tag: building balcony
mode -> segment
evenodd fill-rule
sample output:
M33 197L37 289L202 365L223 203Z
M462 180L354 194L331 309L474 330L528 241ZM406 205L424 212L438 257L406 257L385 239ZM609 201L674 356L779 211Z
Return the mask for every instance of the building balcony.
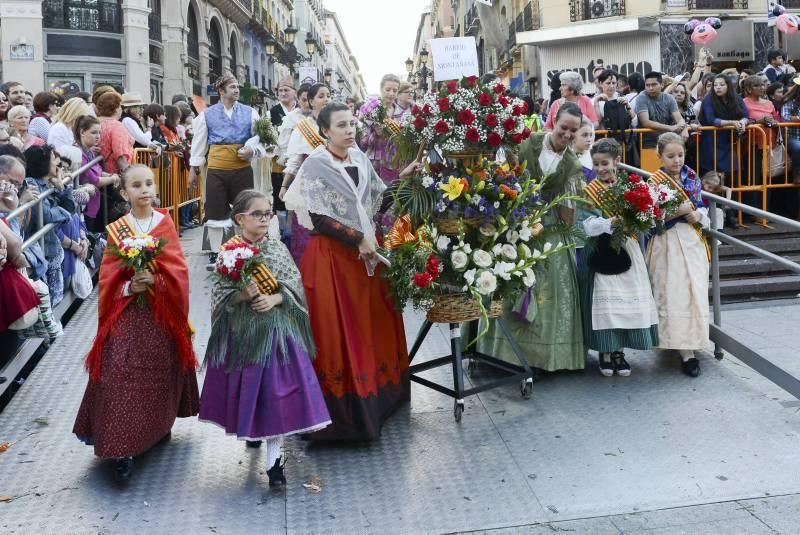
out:
M577 22L612 17L625 16L625 0L570 0L569 4L570 8L570 18L571 22ZM702 0L689 0L697 2Z
M120 1L75 0L43 0L44 28L115 33L122 33L122 13Z
M748 0L688 0L688 6L689 10L744 10L748 9Z
M800 0L783 0L780 4L788 10L795 10L800 9Z
M525 5L522 12L517 15L515 23L515 28L517 32L537 30L540 26L539 11L538 1L533 1Z
M477 36L481 29L481 22L478 13L477 7L474 3L473 5L467 12L465 17L464 26L464 32L465 36Z

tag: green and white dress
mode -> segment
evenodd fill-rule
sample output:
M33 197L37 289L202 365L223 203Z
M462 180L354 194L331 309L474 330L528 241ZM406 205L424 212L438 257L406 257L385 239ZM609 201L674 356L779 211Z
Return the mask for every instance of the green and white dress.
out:
M566 249L550 256L537 272L537 281L534 289L520 293L515 302L505 302L503 317L530 365L548 371L584 369L586 353L583 338L574 249ZM543 193L552 197L563 194L580 195L584 181L581 164L572 149L568 147L561 153L554 152L547 140L549 134L539 133L531 136L520 148L520 162L527 161L527 168L537 177L547 177ZM490 321L488 332L477 342L477 351L514 364L519 364L510 344L495 321ZM556 207L543 221L546 227L561 223ZM554 246L559 242L575 242L570 236L553 236L548 239ZM562 203L564 207L575 210L575 200Z

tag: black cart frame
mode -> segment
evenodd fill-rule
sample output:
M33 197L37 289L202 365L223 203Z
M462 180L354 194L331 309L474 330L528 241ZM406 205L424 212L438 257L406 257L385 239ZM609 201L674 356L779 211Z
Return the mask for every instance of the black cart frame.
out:
M451 354L418 364L414 364L409 367L410 380L454 398L454 419L460 423L464 407L464 398L520 380L520 388L523 398L530 399L532 392L534 371L529 365L520 347L503 318L501 317L489 321L496 321L503 335L509 342L515 355L520 362L519 366L476 351L461 352L461 323L449 323ZM464 388L464 369L462 361L469 358L468 370L471 376L478 362L509 373L510 375L470 388ZM448 365L452 366L453 380L453 389L422 377L418 374L428 370ZM409 355L409 361L412 362L434 323L426 319L418 333ZM478 320L475 320L468 325L476 324Z

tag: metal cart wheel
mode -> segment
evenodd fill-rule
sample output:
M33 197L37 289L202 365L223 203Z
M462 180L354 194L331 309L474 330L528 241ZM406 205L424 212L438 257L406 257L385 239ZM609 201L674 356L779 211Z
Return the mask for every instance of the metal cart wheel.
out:
M522 380L521 385L521 394L524 399L530 399L532 394L533 386L533 378L527 378Z
M470 359L467 368L467 376L472 379L475 375L477 371L478 364L476 360L474 359Z
M465 406L463 400L456 399L454 402L454 417L456 422L461 422L462 416Z

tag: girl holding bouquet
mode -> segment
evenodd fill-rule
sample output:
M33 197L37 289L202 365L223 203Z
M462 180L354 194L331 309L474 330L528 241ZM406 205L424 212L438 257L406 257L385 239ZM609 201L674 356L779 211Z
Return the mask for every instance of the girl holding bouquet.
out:
M90 377L73 429L78 438L93 447L97 457L116 459L116 477L121 480L127 479L132 471L133 459L169 436L176 417L191 417L198 413L198 390L195 372L196 364L188 315L189 304L188 271L176 230L166 210L152 208L156 193L154 175L146 165L132 165L123 175L120 192L131 205L130 213L107 226L108 248L100 268L98 330L96 339L85 361ZM142 270L131 267L138 258L144 266Z
M267 441L267 471L270 486L286 484L280 450L285 436L316 431L329 425L331 421L311 360L315 351L305 294L299 272L286 247L279 239L268 237L269 221L273 214L270 199L256 190L244 190L234 201L232 216L243 232L226 243L218 257L215 270L216 280L212 295L213 312L212 329L205 358L207 369L200 405L200 419L219 425L227 432L247 441L248 447L260 447L262 439Z
M393 74L386 74L381 80L380 86L381 98L379 103L371 102L366 103L361 109L365 126L365 132L360 147L367 156L378 174L388 186L400 176L394 159L397 152L397 148L385 126L386 121L379 122L373 118L382 115L387 119L398 121L408 111L396 106L396 100L398 96L401 84L400 78ZM383 113L373 113L373 109L376 105L383 108Z
M698 377L701 368L694 352L706 349L709 339L709 308L708 295L709 263L706 243L701 228L709 228L710 222L701 196L702 184L694 171L684 164L685 154L684 143L679 135L667 132L659 137L657 147L662 166L657 176L669 178L679 192L684 192L686 199L672 216L667 217L666 231L650 240L647 252L647 261L658 311L660 348L678 350L682 361L682 371L692 377Z
M636 239L627 237L621 250L617 252L611 246L611 236L618 218L611 215L603 194L605 189L615 184L621 171L617 169L623 151L615 139L606 138L599 141L590 149L597 178L584 190L588 203L584 209L583 227L588 238L582 259L578 266L578 275L581 291L581 305L585 342L588 348L598 351L600 371L605 377L630 375L631 368L625 358L624 348L647 350L658 344L658 318L647 269L641 249Z

